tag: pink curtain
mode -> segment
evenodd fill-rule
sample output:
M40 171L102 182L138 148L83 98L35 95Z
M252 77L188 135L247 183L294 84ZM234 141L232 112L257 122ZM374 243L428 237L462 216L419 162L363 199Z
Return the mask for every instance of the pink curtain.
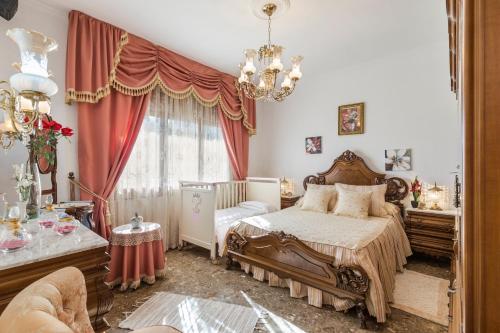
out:
M158 85L171 96L180 99L194 94L198 101L206 106L219 106L219 111L231 120L241 122L250 134L255 133L255 105L239 94L235 77L199 63L162 47L77 11L72 11L69 15L68 47L66 73L66 100L69 104L74 101L96 103L110 93L111 87L127 95L137 96L147 94Z
M137 137L149 102L149 95L135 96L127 96L113 90L110 95L95 104L81 102L78 106L78 146L80 182L89 188L98 195L107 199L111 194L125 166ZM103 202L95 199L94 216L97 232L107 239L110 234L110 227L106 220L106 214L107 208ZM83 199L93 199L82 191L81 195Z
M180 99L193 95L201 104L210 107L217 106L218 112L235 179L243 179L247 176L249 136L255 133L255 103L241 94L236 84L236 78L189 59L118 28L77 11L70 11L69 22L66 74L66 99L67 103L78 102L79 121L78 128L80 181L91 190L104 198L109 198L126 163L142 123L147 106L149 93L158 85L170 96ZM104 223L106 209L101 202L96 202L94 218L100 234L107 237L109 233L109 227Z

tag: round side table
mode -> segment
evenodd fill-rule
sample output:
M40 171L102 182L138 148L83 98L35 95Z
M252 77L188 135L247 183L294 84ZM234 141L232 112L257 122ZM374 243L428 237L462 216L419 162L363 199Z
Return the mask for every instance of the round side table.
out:
M141 281L152 284L159 278L164 277L166 272L166 260L163 247L161 227L156 223L144 222L138 229L133 229L131 224L122 225L113 229L110 239L110 251L111 255L110 268L110 272L106 275L105 282L111 289L117 285L121 285L120 290L124 291L129 288L136 289L140 286Z

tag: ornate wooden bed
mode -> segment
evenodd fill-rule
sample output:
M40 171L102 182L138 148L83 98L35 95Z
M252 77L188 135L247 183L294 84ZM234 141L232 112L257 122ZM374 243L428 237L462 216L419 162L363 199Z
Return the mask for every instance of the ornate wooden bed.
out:
M227 269L231 267L234 261L251 264L274 273L281 278L289 278L326 292L343 299L350 299L355 303L358 317L362 328L366 328L366 297L369 286L369 279L365 271L360 266L343 266L335 267L332 263L336 261L334 257L315 251L294 236L283 232L271 232L262 236L243 236L231 230L226 239L227 249ZM400 201L406 197L409 189L407 183L402 179L397 177L385 178L384 174L372 171L361 158L351 151L347 150L335 160L333 164L327 171L305 177L303 184L306 189L308 184L331 184L340 183L356 185L366 185L387 184L386 201L402 207Z

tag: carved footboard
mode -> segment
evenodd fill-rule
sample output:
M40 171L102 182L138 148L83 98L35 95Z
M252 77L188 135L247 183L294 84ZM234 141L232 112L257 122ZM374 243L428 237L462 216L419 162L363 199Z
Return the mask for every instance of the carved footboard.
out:
M337 267L333 266L334 257L317 252L306 245L296 237L282 232L274 232L261 236L243 236L233 231L227 236L227 267L230 268L234 260L247 263L274 273L281 278L288 278L331 294L340 298L352 300L355 304L362 328L366 328L366 296L369 285L369 279L365 271L360 266L341 266Z

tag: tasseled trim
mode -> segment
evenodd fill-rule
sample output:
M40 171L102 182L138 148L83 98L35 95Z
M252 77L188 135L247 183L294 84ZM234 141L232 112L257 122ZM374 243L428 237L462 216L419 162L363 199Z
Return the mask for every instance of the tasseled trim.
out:
M104 86L97 89L96 92L82 91L77 91L73 88L67 89L65 98L67 104L72 104L72 102L96 103L101 99L109 95L111 91L111 87L123 94L133 96L141 96L149 93L159 85L163 92L170 97L177 99L184 99L192 96L202 105L206 107L213 107L219 104L222 111L226 117L234 121L243 120L243 124L250 135L256 135L256 130L248 121L248 113L242 102L241 103L241 109L239 114L234 114L223 102L220 93L216 95L213 99L204 99L198 94L193 86L189 86L186 90L177 91L170 88L162 81L158 72L155 76L149 83L139 87L131 87L119 81L116 77L117 68L120 62L120 56L123 49L128 42L128 32L123 32L121 36L119 46L115 54L114 59L113 67L109 75L108 83ZM237 84L235 84L241 102L242 101L241 92Z
M109 75L109 79L108 83L104 86L97 89L96 92L82 91L76 91L73 88L67 89L66 94L65 100L67 104L72 104L72 102L96 103L101 99L109 95L111 91L110 87L115 78L116 74L116 70L120 62L120 55L123 49L128 42L128 32L123 32L120 38L119 45L114 57L113 67Z

